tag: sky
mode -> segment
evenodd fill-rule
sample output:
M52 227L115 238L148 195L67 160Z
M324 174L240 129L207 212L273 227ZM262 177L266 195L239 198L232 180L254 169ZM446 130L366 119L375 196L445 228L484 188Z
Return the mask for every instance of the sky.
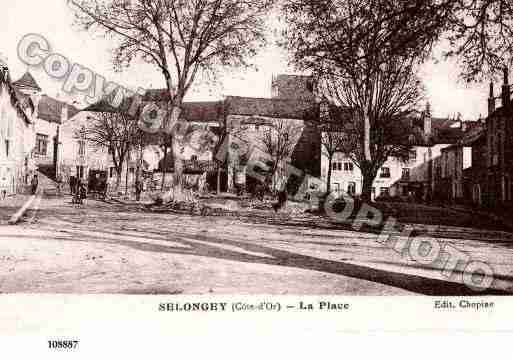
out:
M73 100L62 91L62 81L53 80L39 67L29 67L19 60L17 54L18 43L26 34L33 33L40 34L48 40L52 51L66 56L71 62L86 66L107 79L131 89L139 87L148 88L162 88L166 86L161 73L153 65L137 63L120 73L113 70L111 53L115 44L112 40L77 29L73 24L73 16L65 0L18 0L2 2L0 14L0 54L7 59L13 80L18 79L29 69L45 93L63 100ZM487 106L487 84L466 84L458 81L458 65L452 61L440 61L431 61L424 65L420 74L426 89L426 94L434 116L446 116L461 113L464 120L476 120L481 115L486 118ZM234 70L221 74L217 85L204 85L199 81L185 99L191 101L203 101L216 100L228 95L256 97L270 97L271 80L273 75L284 73L292 74L297 72L287 64L287 54L273 43L273 31L269 30L269 46L249 61L257 68L248 70ZM269 19L271 25L274 19ZM500 87L497 83L496 90Z

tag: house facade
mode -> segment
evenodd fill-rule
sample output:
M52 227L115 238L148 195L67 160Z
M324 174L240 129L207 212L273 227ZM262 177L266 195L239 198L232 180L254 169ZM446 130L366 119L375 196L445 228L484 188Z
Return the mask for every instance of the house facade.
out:
M180 120L187 124L186 129L181 138L175 138L172 144L175 148L165 148L160 142L156 134L154 144L152 141L140 151L135 149L129 152L127 161L123 163L121 176L116 172L112 157L107 148L100 148L86 141L80 134L88 130L89 119L104 113L117 111L110 106L107 98L79 112L68 124L63 126L61 133L63 148L69 149L63 154L62 165L66 177L74 176L85 180L91 171L106 171L110 186L120 182L121 187L130 187L134 185L137 178L137 169L141 168L146 183L160 186L163 181L164 187L169 187L173 183L174 161L172 153L179 153L183 160L184 182L188 185L205 189L208 184L211 188L217 181L217 165L213 158L214 154L214 146L217 142L220 135L220 129L223 122L222 102L187 102L183 103ZM143 94L141 107L153 103L164 110L167 106L167 91L163 89L152 89Z
M372 199L382 196L413 196L417 198L426 200L438 196L438 189L442 187L437 182L437 174L441 171L443 150L455 144L463 137L464 129L463 123L460 119L440 118L432 117L428 108L417 117L405 119L404 124L409 130L407 139L399 139L399 141L406 141L411 148L407 158L401 158L389 156L379 170L373 183L372 192ZM357 164L352 161L350 157L343 153L336 153L332 161L331 183L330 188L334 190L344 191L352 195L358 195L362 194L363 178ZM323 154L321 164L322 179L325 184L327 182L329 161L327 154Z
M488 117L484 120L484 124L475 135L466 140L472 147L472 167L467 172L467 185L471 189L473 204L490 208L503 207L510 208L513 204L513 114L508 71L505 67L504 72L502 90L500 96L495 97L493 83L490 84L488 103ZM501 99L501 107L496 106L496 99Z
M471 147L471 163L470 167L463 170L465 191L464 200L476 206L485 206L488 202L488 195L486 186L487 178L487 147L486 124L482 119L476 121L477 126L468 131L462 141L462 145Z
M59 172L59 164L61 160L59 156L66 152L59 141L59 134L61 126L69 121L69 119L78 113L78 109L64 102L44 94L43 91L33 76L30 72L26 72L22 77L13 83L18 92L31 99L34 105L34 141L35 145L32 155L34 163L38 170L51 178L55 178Z
M259 98L228 96L223 103L228 146L228 152L225 175L228 191L234 191L236 186L245 187L249 190L263 179L261 171L274 172L271 185L277 190L284 185L290 173L289 166L297 169L295 176L318 178L320 174L320 133L318 129L318 105L316 101L315 84L310 76L278 75L272 81L271 98Z
M34 136L35 132L34 119L34 105L31 98L18 91L11 81L8 67L6 61L0 59L0 192L8 194L13 194L24 191L26 184L30 181L29 177L34 173L35 168L32 161L32 151L34 147Z

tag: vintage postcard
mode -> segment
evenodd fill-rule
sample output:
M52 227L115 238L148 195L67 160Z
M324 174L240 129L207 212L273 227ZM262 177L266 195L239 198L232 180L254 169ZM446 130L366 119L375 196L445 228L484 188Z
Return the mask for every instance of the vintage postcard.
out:
M509 332L511 328L513 277L513 110L510 70L513 58L513 6L506 0L475 1L285 0L3 0L0 17L0 336L33 336L43 352L86 351L93 339L104 343L114 333L132 339L134 327L149 337L128 342L127 350L142 350L169 335L213 335L226 329L237 335L277 335L318 331L324 339L335 333L434 332Z

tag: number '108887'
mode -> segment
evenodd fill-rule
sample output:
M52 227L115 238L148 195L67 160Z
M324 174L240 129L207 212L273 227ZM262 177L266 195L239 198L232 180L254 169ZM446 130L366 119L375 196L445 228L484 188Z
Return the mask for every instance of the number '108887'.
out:
M51 349L76 349L78 346L79 341L77 340L49 340L48 343L48 347Z

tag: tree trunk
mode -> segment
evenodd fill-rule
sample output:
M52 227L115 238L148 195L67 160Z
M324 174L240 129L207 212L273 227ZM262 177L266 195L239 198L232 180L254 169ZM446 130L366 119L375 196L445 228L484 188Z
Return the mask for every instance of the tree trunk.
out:
M139 146L139 147L136 171L136 183L140 181L141 177L142 165L143 149L143 145Z
M220 189L221 183L221 170L220 165L217 170L217 194L219 195L221 192L221 187Z
M330 194L331 190L331 186L332 168L332 163L333 157L332 155L330 156L329 154L328 159L328 167L327 180L327 184L326 191L328 195Z
M361 198L363 202L371 202L372 198L372 191L373 183L375 179L376 175L376 171L372 171L372 170L368 168L369 164L364 165L366 166L362 166L362 191Z
M115 167L116 173L117 174L116 181L116 192L118 191L121 184L122 170L122 162L117 166Z
M164 155L162 163L162 172L163 172L162 176L161 191L165 190L164 189L166 174L166 161L168 149L167 146L164 146Z
M126 161L125 159L126 165L125 182L125 195L128 195L128 181L129 163L129 154L127 151L126 157Z
M363 179L362 182L362 193L361 197L362 201L366 202L370 202L372 194L372 186L377 172L372 170L372 156L370 147L371 143L370 135L371 131L370 119L367 111L365 108L363 116L364 123L363 144L363 151L364 159L361 170Z
M370 131L371 133L370 119L368 114L367 111L364 111L364 126L363 147L364 157L365 161L370 162L372 161L372 159L370 147Z

